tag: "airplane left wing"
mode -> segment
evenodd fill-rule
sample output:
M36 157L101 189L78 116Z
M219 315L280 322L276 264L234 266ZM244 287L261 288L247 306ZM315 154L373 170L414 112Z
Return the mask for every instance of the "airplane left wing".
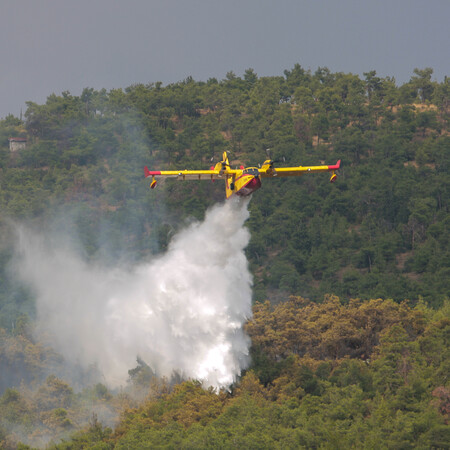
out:
M152 181L150 185L152 189L156 186L157 181L156 178L175 178L179 180L208 180L225 179L227 174L228 175L232 174L233 170L229 170L224 171L220 169L216 168L209 170L185 170L163 171L150 171L147 166L144 168L145 176L146 178L152 176Z
M201 180L221 178L221 174L220 171L212 170L190 170L168 171L151 171L145 166L145 177L153 176L158 177L166 177L177 178L183 180L188 179L193 180L197 179Z

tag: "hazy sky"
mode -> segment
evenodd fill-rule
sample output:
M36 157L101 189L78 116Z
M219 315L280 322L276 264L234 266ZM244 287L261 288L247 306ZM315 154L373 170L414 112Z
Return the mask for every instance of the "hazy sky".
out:
M223 79L228 71L233 71L240 77L247 68L253 68L259 76L283 75L284 69L290 69L297 63L314 72L317 68L326 66L332 71L352 72L361 75L373 69L381 76L394 76L398 84L408 81L416 68L433 67L435 80L443 81L445 75L450 75L450 0L50 0L0 0L0 119L11 113L19 117L21 109L25 112L25 100L44 104L48 95L67 90L78 96L86 86L98 89L124 88L133 84L161 81L165 84L182 80L189 76L204 81L212 77Z

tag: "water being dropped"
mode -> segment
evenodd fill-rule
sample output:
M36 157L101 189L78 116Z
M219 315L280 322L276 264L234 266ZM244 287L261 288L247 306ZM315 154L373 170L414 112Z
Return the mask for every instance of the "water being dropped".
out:
M111 386L123 385L138 356L159 375L170 376L174 370L186 377L202 380L206 386L223 387L230 385L248 364L249 339L243 331L243 325L251 314L251 289L252 281L244 251L249 241L249 233L244 224L248 217L247 200L232 199L207 211L204 221L194 223L174 236L166 253L147 262L131 268L106 268L84 262L73 250L49 244L49 239L21 229L19 243L20 262L18 269L21 278L29 284L36 294L38 330L51 336L52 345L70 362L88 367L94 363L103 374L106 383Z

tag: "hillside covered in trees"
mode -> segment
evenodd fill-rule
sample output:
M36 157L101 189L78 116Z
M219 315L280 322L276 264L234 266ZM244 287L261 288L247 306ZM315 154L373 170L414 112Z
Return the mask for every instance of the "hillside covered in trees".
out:
M0 442L12 449L18 440L41 446L50 437L68 436L89 419L91 410L106 412L91 417L87 432L78 434L60 448L81 448L88 445L135 447L138 442L171 447L317 447L321 445L375 448L381 439L387 447L444 446L449 442L448 298L450 289L449 202L450 135L449 130L449 78L440 83L432 80L432 69L415 70L411 80L402 86L371 71L361 77L320 68L313 73L297 65L280 77L260 77L250 68L242 78L231 72L223 79L198 82L190 78L167 86L156 83L106 91L86 88L80 96L51 94L42 106L29 101L23 120L10 116L0 121L0 390ZM330 186L327 175L304 176L299 179L267 180L251 199L247 226L252 236L246 252L254 278L254 318L246 326L252 341L252 365L239 384L218 395L192 380L182 384L154 379L143 361L130 371L129 393L116 394L100 384L76 392L61 376L62 356L35 340L32 332L35 309L33 296L13 275L12 223L67 231L82 247L86 259L111 264L118 260L137 261L165 251L172 235L193 218L201 219L208 207L225 199L222 183L164 181L152 192L143 177L143 168L208 168L225 150L231 153L231 165L255 165L266 160L268 147L280 166L343 162L338 181ZM27 148L12 153L7 142L10 137L27 138ZM149 394L148 402L138 407L131 394L138 386ZM115 431L102 425L102 418L123 413Z
M141 362L130 374L128 390L115 394L99 383L77 393L63 380L51 375L34 391L28 387L8 388L0 399L1 441L4 448L15 448L16 439L36 446L44 444L52 437L50 448L67 449L100 448L416 448L447 448L449 440L450 389L448 385L450 312L448 303L437 311L419 303L415 308L389 300L352 301L345 306L336 296L327 296L320 305L296 296L273 307L267 302L254 304L254 318L246 325L253 342L252 366L230 390L218 392L203 388L199 381L193 380L175 383L155 378L150 368ZM23 354L40 347L21 334L16 338L24 347ZM134 399L136 393L147 399L139 404ZM16 343L15 358L20 355ZM74 431L87 422L83 430ZM121 418L113 422L114 414Z

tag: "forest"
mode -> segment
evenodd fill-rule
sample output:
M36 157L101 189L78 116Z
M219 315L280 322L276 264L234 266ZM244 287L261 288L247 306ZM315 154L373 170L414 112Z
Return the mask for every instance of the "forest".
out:
M223 80L196 81L191 78L165 86L159 82L108 91L85 88L79 97L68 92L49 95L44 105L28 102L24 117L7 116L0 124L0 446L8 448L227 448L448 448L450 403L449 368L450 293L449 202L450 137L449 122L450 79L434 81L432 68L415 69L410 81L399 86L392 77L380 78L374 70L361 76L319 68L313 73L297 64L281 76L260 77L250 68L241 77L229 71ZM33 331L36 312L33 294L11 274L13 267L12 223L25 223L37 228L66 227L69 216L71 234L81 243L85 260L112 263L120 259L135 262L165 252L173 235L193 219L202 219L208 207L225 200L222 183L164 181L150 192L143 173L144 164L154 169L207 168L227 150L231 165L255 166L267 159L267 148L278 165L334 164L340 158L343 164L336 183L330 185L327 175L265 181L249 202L250 216L246 224L251 236L246 254L253 277L253 317L245 326L252 343L250 367L228 391L205 389L199 380L159 379L142 360L130 368L127 388L118 393L86 373L83 385L75 386L69 373L64 373L64 357L37 339ZM8 138L27 138L26 148L11 153Z

